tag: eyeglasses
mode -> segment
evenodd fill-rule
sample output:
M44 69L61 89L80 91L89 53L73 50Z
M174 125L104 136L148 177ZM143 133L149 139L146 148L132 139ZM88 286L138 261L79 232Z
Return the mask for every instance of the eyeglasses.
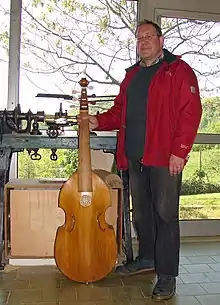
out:
M140 37L136 37L136 40L138 43L144 41L151 41L153 37L157 37L155 36L160 37L156 34L151 34L149 35L148 35Z

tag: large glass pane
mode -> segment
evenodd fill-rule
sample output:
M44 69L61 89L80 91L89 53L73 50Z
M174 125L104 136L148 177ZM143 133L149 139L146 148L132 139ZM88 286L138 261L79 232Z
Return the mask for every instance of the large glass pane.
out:
M168 18L162 17L162 27L165 38L165 45L168 50L176 54L181 55L183 60L190 64L194 70L198 78L203 107L203 114L199 132L220 134L220 60L219 44L220 42L220 22L211 22L199 20L194 20L174 18ZM220 145L202 145L194 144L188 163L183 173L183 178L182 193L180 203L180 219L220 219Z
M220 219L220 145L203 145L195 144L188 163L184 171L183 176L182 194L181 198L180 207L180 219Z
M73 89L79 89L78 82L82 75L86 75L93 88L90 93L101 94L116 94L118 91L118 87L125 73L125 68L134 63L136 55L134 36L136 22L137 6L137 2L128 2L124 0L118 1L85 0L73 1L48 1L23 0L21 47L21 77L20 94L22 107L30 107L37 110L42 109L48 112L52 112L59 105L59 101L35 99L35 95L40 92L59 93L71 94ZM70 106L66 102L66 107Z
M215 22L198 20L194 20L174 18L168 18L162 17L162 27L165 38L165 47L170 51L178 55L181 55L183 60L184 60L191 65L195 72L199 81L200 90L203 106L203 110L202 123L201 121L199 132L210 133L220 133L220 53L219 49L220 39L220 22Z
M29 108L34 112L43 110L48 114L54 114L59 108L60 99L43 99L35 98L37 93L54 93L71 95L73 90L79 90L78 82L84 74L92 87L88 92L89 94L104 95L114 95L118 93L119 85L125 74L125 68L134 63L136 58L136 52L134 34L136 26L137 2L121 0L117 1L111 0L91 0L59 1L23 0L21 46L21 64L20 97L21 108L26 112ZM49 177L70 175L70 170L76 169L75 154L69 151L58 151L58 162L50 161L50 151L40 151L43 157L40 161L31 161L26 152L19 157L19 176L31 175ZM69 114L75 114L79 109L69 102L63 101L63 110L67 109ZM91 112L102 111L110 104L98 104ZM51 170L47 170L49 162ZM28 166L29 171L23 170Z

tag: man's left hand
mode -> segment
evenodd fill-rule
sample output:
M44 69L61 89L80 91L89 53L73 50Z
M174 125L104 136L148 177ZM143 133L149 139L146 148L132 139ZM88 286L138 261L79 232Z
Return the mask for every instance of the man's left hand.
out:
M173 176L181 173L183 169L185 164L185 160L184 159L174 155L171 155L169 161L169 171L171 176Z

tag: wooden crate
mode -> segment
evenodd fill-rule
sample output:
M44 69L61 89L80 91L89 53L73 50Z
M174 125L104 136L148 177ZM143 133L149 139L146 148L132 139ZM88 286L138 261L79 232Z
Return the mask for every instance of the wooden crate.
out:
M5 186L5 254L6 258L54 258L54 242L57 228L65 222L65 215L63 210L58 207L58 200L59 192L64 180L52 180L46 179L32 180L17 179L8 182ZM121 201L121 190L116 188L110 188L112 202L112 206L106 212L106 220L109 224L113 225L117 236L118 234L118 202Z

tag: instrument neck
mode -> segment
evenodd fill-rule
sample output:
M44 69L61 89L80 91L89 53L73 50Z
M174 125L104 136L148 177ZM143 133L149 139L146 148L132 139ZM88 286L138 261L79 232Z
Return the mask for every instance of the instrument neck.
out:
M84 119L82 118L88 115L88 110L81 110L80 114L82 119L81 123L79 127L79 155L78 182L78 188L79 192L92 192L92 173L91 162L90 141L90 136L89 123L88 119Z

